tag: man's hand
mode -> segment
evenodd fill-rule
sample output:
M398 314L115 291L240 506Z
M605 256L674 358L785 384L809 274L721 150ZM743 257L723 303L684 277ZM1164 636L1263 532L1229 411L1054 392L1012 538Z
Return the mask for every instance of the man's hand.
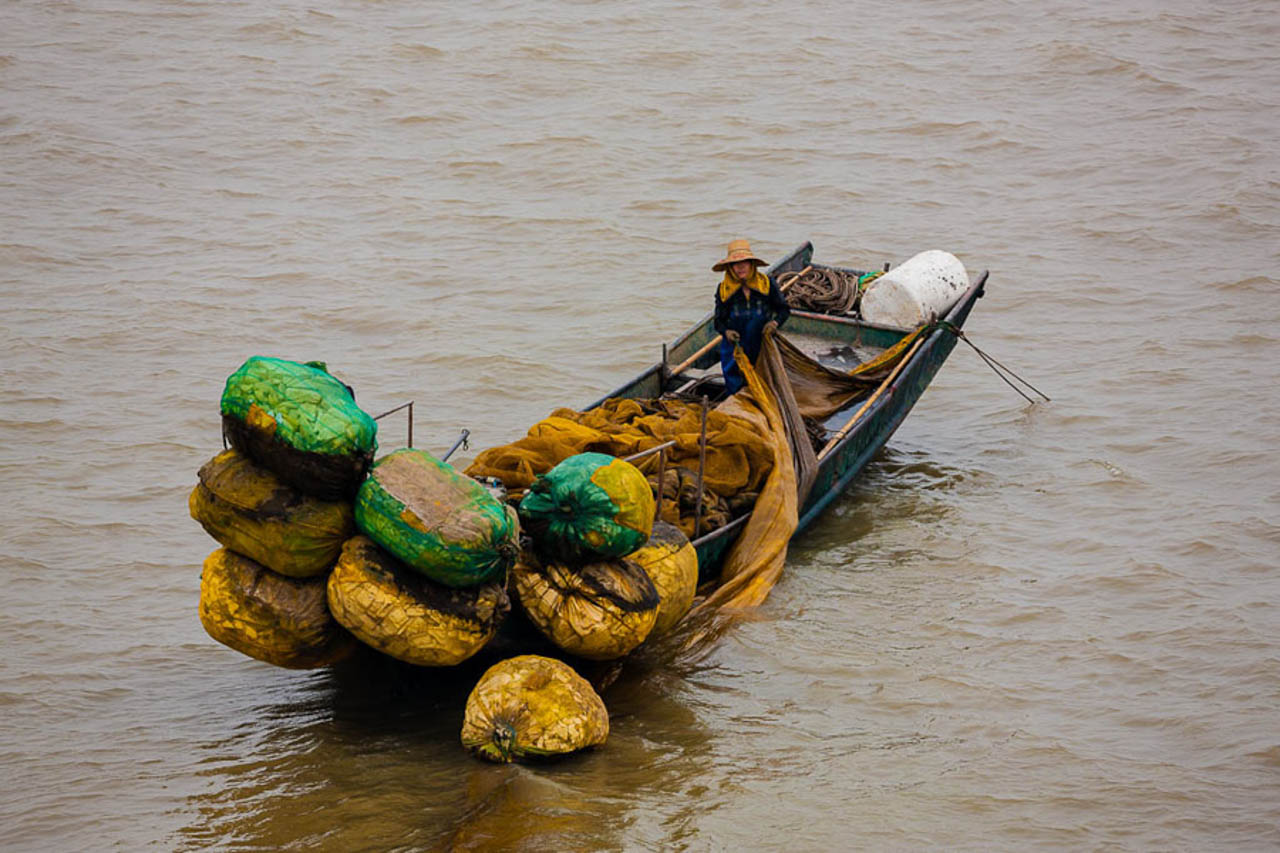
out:
M734 344L739 343L740 336L738 332L734 330L727 330L724 334L725 339Z
M778 325L777 320L770 320L764 325L763 330L765 333L772 332L776 332Z

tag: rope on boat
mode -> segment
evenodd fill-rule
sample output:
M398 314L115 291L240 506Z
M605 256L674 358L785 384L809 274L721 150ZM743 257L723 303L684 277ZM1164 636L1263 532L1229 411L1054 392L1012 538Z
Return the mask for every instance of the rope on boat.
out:
M1038 402L1026 394L1008 378L1011 377L1041 397L1045 402L1049 402L1050 398L1030 383L1019 376L1013 371L986 353L978 347L967 337L963 331L947 321L938 321L939 326L949 331L972 348L1002 380L1033 405Z
M788 303L793 308L817 313L832 314L846 314L855 306L867 283L882 273L878 272L861 276L856 273L827 268L811 268L794 280L788 292Z

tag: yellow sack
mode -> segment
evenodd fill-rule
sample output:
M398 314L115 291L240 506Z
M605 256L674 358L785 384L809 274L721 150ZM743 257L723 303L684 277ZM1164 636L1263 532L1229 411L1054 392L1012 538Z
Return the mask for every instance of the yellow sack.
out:
M277 573L293 577L307 577L323 573L335 562L345 540L354 532L353 508L350 502L323 501L306 495L280 481L274 474L233 449L224 451L202 466L199 472L199 482L189 497L189 513L220 544L252 559Z
M644 546L626 557L628 561L636 563L646 572L658 593L660 601L656 620L649 636L653 638L663 635L682 619L690 609L696 592L698 576L698 560L696 551L688 539L678 528L666 522L657 522L649 539Z
M421 666L448 666L458 664L475 654L492 638L511 607L503 584L495 582L460 588L445 586L409 569L367 537L359 535L348 540L328 580L328 601L335 618L362 642L398 660Z
M203 563L199 615L203 626L212 638L248 656L285 668L304 669L326 666L347 656L357 647L352 638L332 617L326 603L324 578L294 579L276 574L248 558L224 548L213 552Z
M657 619L659 598L656 588L642 568L624 559L590 563L574 569L551 562L544 563L526 549L517 562L513 577L521 605L532 623L549 639L566 652L589 659L604 660L621 657L640 645L651 631Z
M486 760L502 763L561 755L605 743L609 732L608 712L602 700L588 682L562 661L534 655L525 655L502 661L486 671L467 699L461 741L468 750Z

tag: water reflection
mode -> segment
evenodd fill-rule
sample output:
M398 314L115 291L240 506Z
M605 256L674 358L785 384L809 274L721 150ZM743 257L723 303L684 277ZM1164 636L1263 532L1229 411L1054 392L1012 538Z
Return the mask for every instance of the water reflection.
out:
M412 667L363 649L356 659L316 676L300 696L259 707L231 736L205 747L200 772L210 787L187 802L194 820L178 834L177 847L191 850L215 845L247 850L321 846L334 849L589 850L621 848L623 828L634 841L638 828L656 844L665 836L661 824L642 815L655 807L661 812L705 770L700 759L710 747L709 734L681 701L682 681L653 658L624 667L584 667L584 676L614 681L602 694L611 714L611 739L600 749L534 767L487 765L465 753L458 740L466 697L492 658L440 670Z

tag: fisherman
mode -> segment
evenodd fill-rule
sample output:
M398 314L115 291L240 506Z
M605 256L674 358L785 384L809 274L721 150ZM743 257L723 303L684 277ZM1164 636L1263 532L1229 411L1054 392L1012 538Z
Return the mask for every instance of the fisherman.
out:
M719 347L720 359L728 393L732 395L744 386L745 380L735 360L735 345L739 344L753 364L760 351L765 331L775 329L786 321L790 313L785 297L775 283L758 269L766 263L754 255L747 239L735 239L728 244L726 257L711 267L716 272L724 271L724 278L718 285L715 298L714 329L723 336Z

